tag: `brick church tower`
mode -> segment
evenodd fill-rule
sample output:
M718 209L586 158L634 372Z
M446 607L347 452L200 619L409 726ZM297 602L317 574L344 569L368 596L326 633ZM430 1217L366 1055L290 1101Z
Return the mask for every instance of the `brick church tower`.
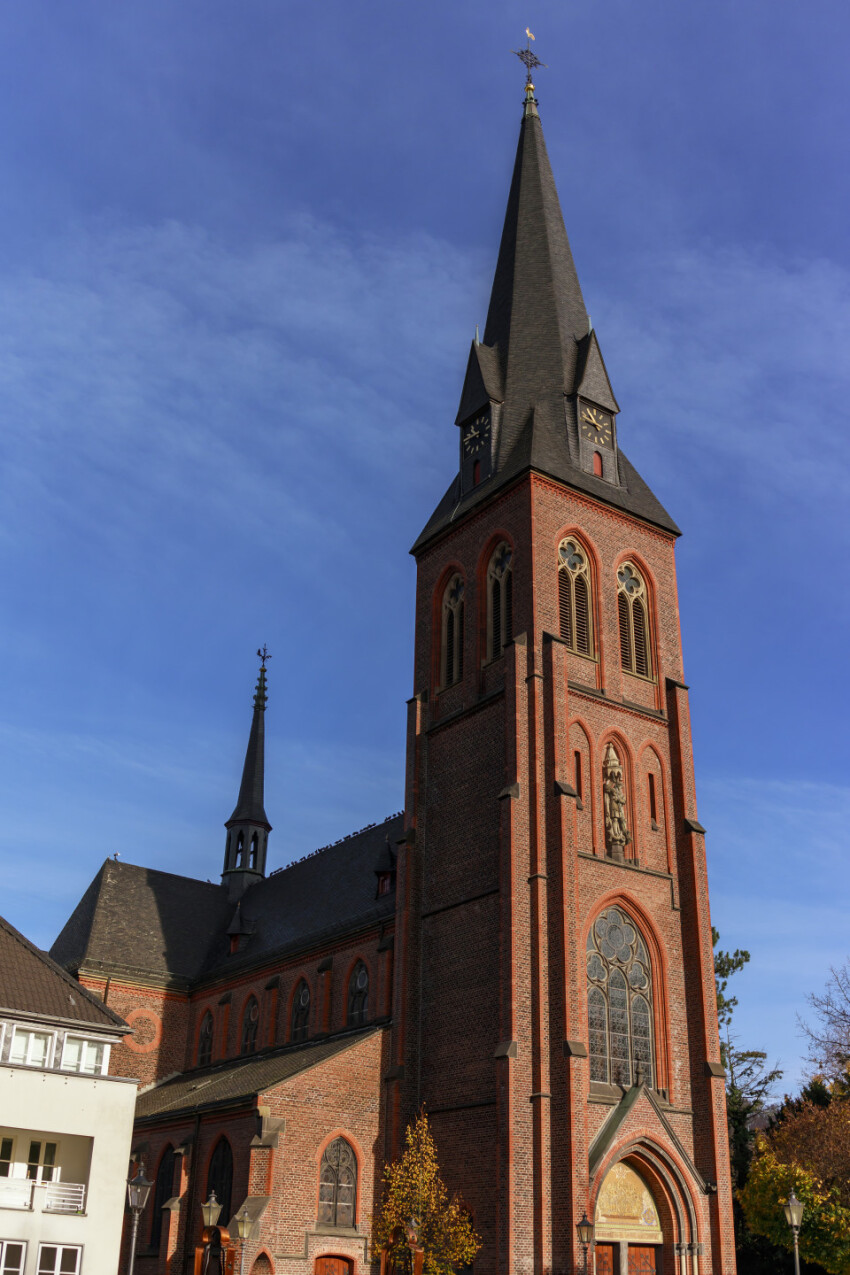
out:
M388 1111L390 1146L421 1103L428 1109L449 1183L461 1189L484 1241L475 1275L581 1270L576 1225L584 1213L595 1222L596 1275L657 1271L687 1275L735 1272L723 1070L720 1064L703 828L697 821L687 695L683 677L674 552L678 529L619 446L618 405L583 301L529 80L485 333L472 344L458 413L459 469L413 549L418 569L414 695L409 706L406 829L399 856L395 999Z

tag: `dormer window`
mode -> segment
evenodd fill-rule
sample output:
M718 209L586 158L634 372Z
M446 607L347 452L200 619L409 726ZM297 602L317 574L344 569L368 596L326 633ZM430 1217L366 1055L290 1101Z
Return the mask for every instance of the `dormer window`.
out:
M378 874L377 892L378 896L386 895L392 892L392 872L386 872Z

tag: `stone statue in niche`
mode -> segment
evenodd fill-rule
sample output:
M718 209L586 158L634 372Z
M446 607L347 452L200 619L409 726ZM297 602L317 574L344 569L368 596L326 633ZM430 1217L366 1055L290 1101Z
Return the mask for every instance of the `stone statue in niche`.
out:
M632 839L627 823L626 812L626 797L620 760L612 744L608 742L603 763L603 791L606 841L610 856L622 862L624 859L624 848Z

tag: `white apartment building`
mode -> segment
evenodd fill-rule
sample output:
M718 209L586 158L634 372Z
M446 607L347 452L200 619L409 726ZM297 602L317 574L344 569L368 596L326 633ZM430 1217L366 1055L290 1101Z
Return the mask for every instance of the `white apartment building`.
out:
M0 917L0 1275L115 1275L119 1257L136 1092L135 1081L108 1075L110 1046L129 1030L127 1024Z

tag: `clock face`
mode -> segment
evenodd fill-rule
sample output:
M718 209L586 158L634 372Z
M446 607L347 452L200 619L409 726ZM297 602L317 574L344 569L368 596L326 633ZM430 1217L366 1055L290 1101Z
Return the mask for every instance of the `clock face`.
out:
M489 444L490 436L490 412L485 410L463 428L463 448L465 456L471 456L481 451Z
M611 413L582 401L579 414L582 436L596 445L613 446L613 417Z

